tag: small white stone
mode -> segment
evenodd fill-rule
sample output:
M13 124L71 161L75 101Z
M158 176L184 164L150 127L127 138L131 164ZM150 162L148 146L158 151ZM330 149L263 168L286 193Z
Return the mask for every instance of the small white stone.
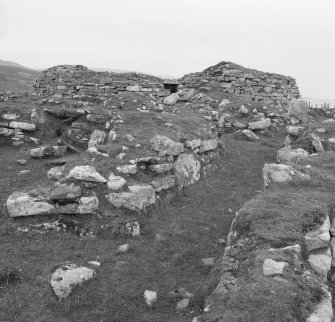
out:
M145 291L143 295L144 298L147 305L150 307L157 301L157 292L148 290L145 290Z
M277 274L283 274L283 272L284 268L289 264L285 262L277 262L270 258L268 258L264 260L263 267L263 272L265 276L271 276Z
M129 248L130 248L129 244L122 244L124 245L120 245L117 250L117 253L124 253L128 252Z

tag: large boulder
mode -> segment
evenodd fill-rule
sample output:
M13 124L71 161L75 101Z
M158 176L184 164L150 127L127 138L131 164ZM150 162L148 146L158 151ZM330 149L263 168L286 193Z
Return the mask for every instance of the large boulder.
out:
M87 166L76 166L71 170L69 174L69 178L74 178L78 180L89 181L93 182L104 183L108 181L102 176L102 175L98 173L94 167L89 165L85 165Z
M85 281L92 279L96 274L95 270L86 267L78 266L74 264L66 264L55 271L51 276L50 283L53 290L56 295L60 301L64 299L69 296L75 286L82 284Z
M13 192L8 198L6 204L9 215L11 217L30 216L35 215L48 214L52 212L54 208L54 205L50 204L45 198L31 195L29 193L19 192Z
M289 147L285 147L278 150L277 155L277 162L290 165L294 165L305 159L309 157L309 153L303 149L299 148L295 149L293 149Z
M115 191L121 189L125 186L127 182L126 181L123 177L119 176L116 176L112 173L111 173L108 179L107 184L108 188L111 190Z
M305 101L301 99L294 99L289 102L288 109L289 114L291 115L303 123L306 123L308 120L308 103Z
M291 181L294 179L299 180L309 180L310 176L299 171L288 165L282 164L268 164L266 162L263 168L263 173L264 185L267 186L272 182L277 183L279 183Z
M159 152L162 156L169 155L171 155L176 156L180 154L184 151L184 147L182 143L176 142L165 136L157 135L155 137L150 140L152 150Z
M176 177L179 189L181 189L186 186L188 186L196 182L200 179L200 171L201 167L200 162L196 159L195 158L193 154L181 154L177 159L175 163L174 169L174 173Z
M111 193L107 195L107 198L111 204L118 208L122 207L127 208L131 210L145 210L149 206L155 204L156 200L155 189L150 185L134 185L128 187L130 192Z
M253 131L256 130L263 130L267 128L271 125L271 120L269 118L265 118L265 119L258 121L254 122L250 122L249 125L249 129Z
M331 293L325 289L324 288L325 295L322 299L320 303L318 304L313 312L306 320L306 322L331 322L333 319L333 315L332 298Z
M173 105L178 102L178 101L180 98L178 94L176 93L172 93L172 94L166 97L163 102L166 105Z
M319 249L309 255L308 260L309 263L312 269L318 274L322 277L323 281L327 281L327 275L331 267L332 258L330 249L328 246L327 248Z

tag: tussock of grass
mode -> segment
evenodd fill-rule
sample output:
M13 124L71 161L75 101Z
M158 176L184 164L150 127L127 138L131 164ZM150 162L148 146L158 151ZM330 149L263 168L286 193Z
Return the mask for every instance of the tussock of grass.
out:
M303 232L312 228L316 225L322 223L329 210L328 203L329 199L329 195L321 192L300 192L294 193L290 191L284 191L282 192L267 192L259 195L244 205L237 220L234 228L241 235L246 235L254 237L258 243L268 242L273 247L282 247L299 242L303 239Z

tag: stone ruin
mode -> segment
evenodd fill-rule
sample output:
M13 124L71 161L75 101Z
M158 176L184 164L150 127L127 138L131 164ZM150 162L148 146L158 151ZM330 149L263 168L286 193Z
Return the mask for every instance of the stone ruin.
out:
M50 68L42 72L37 78L33 86L33 93L39 97L45 97L52 96L56 98L75 99L90 101L104 101L113 95L122 92L135 92L144 93L158 97L164 97L170 94L170 90L165 90L161 79L157 77L133 72L127 73L99 72L93 71L82 65L58 65Z
M179 80L184 86L206 91L216 89L224 93L233 94L247 101L259 101L269 105L275 105L279 104L286 105L290 100L300 98L300 93L294 78L282 75L258 71L258 70L243 68L245 67L229 62L223 61L216 65L208 68L201 72L193 73L186 75Z

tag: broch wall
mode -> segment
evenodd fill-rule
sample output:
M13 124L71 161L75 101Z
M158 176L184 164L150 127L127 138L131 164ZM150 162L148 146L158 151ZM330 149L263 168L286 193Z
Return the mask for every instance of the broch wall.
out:
M267 104L281 104L285 105L292 99L300 98L300 93L294 78L278 74L263 72L257 70L244 68L245 67L229 62L223 61L216 65L208 68L202 72L187 74L179 80L184 86L189 87L206 90L214 89L218 89L224 93L228 93L236 95L246 100L255 101L261 101Z

